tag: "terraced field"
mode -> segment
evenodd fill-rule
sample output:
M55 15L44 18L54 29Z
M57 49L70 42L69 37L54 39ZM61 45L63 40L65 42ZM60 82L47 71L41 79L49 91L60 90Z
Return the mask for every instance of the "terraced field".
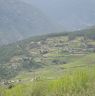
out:
M95 94L94 86L95 82L95 73L94 68L95 70L95 39L92 38L87 35L82 35L74 33L68 33L70 34L61 35L57 34L57 35L46 36L40 37L36 39L30 39L18 42L5 46L0 47L0 95L3 96L94 96Z
M14 84L12 88L8 88L2 87L0 88L0 92L1 96L94 96L95 94L95 85L94 87L95 83L95 62L93 62L95 59L95 54L91 54L87 56L85 56L82 58L78 59L78 61L76 61L76 62L72 64L68 64L68 66L64 66L65 67L65 71L61 71L61 70L54 74L53 72L54 77L57 75L57 77L55 79L53 78L41 78L37 80L33 81L32 81L28 78L27 80L22 82L22 81L16 84ZM42 77L44 76L49 77L53 70L51 72L48 68L48 72L46 69L47 72L46 73L44 69L44 75L43 73ZM91 58L91 65L87 66L87 65L88 62L89 64L88 57L90 61ZM59 68L64 67L62 66L58 66ZM61 74L62 75L58 77L59 74ZM71 65L75 67L70 67ZM86 65L86 66L80 66L82 65ZM74 65L79 64L76 66ZM24 78L26 78L25 76Z

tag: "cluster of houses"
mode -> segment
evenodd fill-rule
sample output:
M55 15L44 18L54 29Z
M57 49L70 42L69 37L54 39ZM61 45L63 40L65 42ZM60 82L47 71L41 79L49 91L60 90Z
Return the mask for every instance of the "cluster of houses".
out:
M16 83L17 84L20 83L24 83L28 81L29 82L37 81L40 80L40 77L38 77L34 76L36 77L24 80L23 79L21 80L22 79L10 80L1 80L0 82L0 86L4 87L5 88L10 89L14 87Z
M85 43L89 41L85 41L82 36L81 38L80 36L80 40L79 41L77 40L68 41L68 39L66 37L62 36L64 37L60 36L62 37L56 37L48 38L45 40L44 40L37 42L31 42L29 46L30 50L31 50L31 54L37 54L35 55L42 54L46 54L50 52L50 50L52 50L54 48L59 49L57 48L61 48L61 49L66 51L70 53L73 53L80 54L84 52L84 53L88 51L94 52L95 50L95 45L87 44L88 43ZM77 44L75 45L80 48L73 48L73 47L71 49L71 44L73 46L73 44ZM80 46L77 46L78 43L80 43ZM65 40L63 39L65 38Z
M16 84L21 82L21 80L1 80L0 82L0 86L2 86L8 89L12 89L10 88L14 87L15 82Z
M32 59L36 57L37 59L35 60L39 62L43 61L42 58L48 58L48 53L51 53L53 49L57 49L55 50L62 52L66 52L73 55L79 54L77 55L86 54L89 52L95 52L95 45L93 45L87 42L89 41L85 40L83 39L85 38L81 37L80 38L69 41L67 37L62 36L58 37L55 37L49 38L36 42L31 41L27 46L26 49L30 55L30 57L28 56L20 56L22 57L18 56L20 57L15 56L12 58L11 58L10 62L12 65L13 66L16 68L17 66L17 64L20 65L19 63L20 63L27 60L28 61L32 61ZM40 55L40 60L39 58ZM75 47L76 46L78 47Z
M75 40L71 41L68 41L67 37L61 36L62 37L47 38L46 40L42 40L38 42L32 42L28 45L26 49L31 55L30 57L25 56L17 57L19 56L14 56L10 61L11 64L13 64L12 66L14 66L16 69L17 63L19 63L23 61L27 61L25 60L30 61L32 60L32 56L35 56L36 58L36 61L40 62L42 61L38 58L36 57L41 56L40 57L42 56L42 58L45 57L47 58L48 56L47 54L51 52L52 49L55 49L60 50L64 52L66 52L73 55L76 54L80 55L81 54L85 54L89 52L95 52L95 45L93 44L88 43L88 41L83 40L83 38L80 39L80 41ZM4 81L0 81L1 82L0 85L2 85L6 87L7 88L12 88L14 85L14 83L20 83L24 81L20 80L8 80L10 81L2 80ZM80 46L75 47L72 45L77 44L78 44L79 42ZM38 79L40 78L36 78L36 77L32 79L29 81L33 81ZM58 61L54 60L53 63L54 61L54 63ZM66 63L65 61L64 64ZM16 63L14 64L12 63Z

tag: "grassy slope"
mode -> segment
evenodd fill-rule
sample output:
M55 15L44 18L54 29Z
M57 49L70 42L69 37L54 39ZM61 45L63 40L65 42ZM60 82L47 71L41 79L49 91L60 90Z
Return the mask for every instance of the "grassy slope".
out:
M89 36L95 36L95 30L93 27L92 29L82 30L77 32L63 33L58 33L54 34L56 33L47 35L33 37L25 40L19 41L21 42L15 42L17 43L7 45L0 47L0 62L1 64L6 62L2 62L5 61L7 62L9 58L12 58L10 57L14 56L14 54L18 53L19 48L17 48L17 45L20 45L22 49L21 48L22 52L21 54L23 54L25 50L24 49L25 46L31 41L38 41L43 40L49 37L62 36L63 35L64 36L65 35L70 36L74 35L72 36L76 36L81 35L79 34L86 36L84 35Z
M38 71L40 74L42 78L42 80L32 82L28 81L28 82L29 83L25 82L18 84L16 84L12 89L8 89L1 87L0 88L0 95L3 96L95 96L95 86L94 88L95 82L95 70L94 72L95 66L95 54L90 54L80 57L69 57L68 61L72 61L72 62L65 65L58 65L56 68L56 64L53 69L51 66L50 66L45 69L39 69ZM4 59L8 60L8 58L12 57L15 53L16 51L16 55L18 50L17 48L17 44L20 44L24 50L25 43L26 44L32 40L30 39L23 42L19 43L6 46L8 47L4 46L1 48L0 49L0 62L4 63ZM50 77L58 77L59 75L59 80L58 78L53 80L49 80L43 79L43 76ZM23 78L28 78L26 77L31 76L27 73L24 73ZM7 51L7 55L5 54ZM65 71L62 70L64 69ZM56 72L57 69L57 74ZM70 34L72 34L71 32ZM24 52L23 50L22 52ZM76 65L77 63L77 67ZM17 78L19 78L18 76ZM85 65L87 66L84 66ZM82 66L84 67L81 67Z
M44 79L37 81L31 82L27 82L29 83L25 82L20 84L14 85L16 86L11 89L8 89L0 88L0 92L2 96L95 96L95 65L91 65L93 66L81 67L76 68L78 69L74 69L74 68L70 71L67 70L65 74L58 79L52 80L44 80ZM87 56L86 56L83 58L81 58L77 61L72 64L80 63L79 64L79 65L82 64L86 64L90 62L88 61L91 60L91 64L95 64L95 62L92 61L95 61L95 54L91 54ZM67 68L69 67L67 66L66 66ZM89 60L88 59L89 57Z
M84 30L77 33L75 32L68 33L64 33L52 34L43 36L39 36L31 38L18 42L16 42L16 43L5 46L2 46L0 49L0 64L3 64L1 65L5 64L7 67L7 63L12 57L17 55L18 57L19 53L21 55L27 55L27 53L25 49L25 48L27 45L28 44L32 41L38 41L43 40L49 37L62 36L62 35L65 36L63 35L72 36L72 35L77 36L79 34L84 34L88 35L86 34L94 35L95 33L93 28L93 32L92 30ZM51 73L55 75L54 76L57 74L58 77L58 74L63 72L63 69L67 66L72 66L79 61L76 62L75 60L77 60L81 57L72 56L74 57L70 56L68 57L63 57L65 58L61 57L63 58L59 57L61 58L58 57L58 60L63 60L61 59L68 61L68 63L71 62L70 64L67 64L63 66L64 65L58 65L56 68L56 65L54 66L51 65L52 66L46 66L46 68L41 69L41 68L37 70L36 71L40 73L42 75L48 76L52 76ZM52 57L55 57L56 60L57 57L54 56L57 55L58 54L54 52L54 54L51 54L51 52L48 56L47 65L50 65L51 63L51 62L54 58ZM22 71L25 71L25 73L22 74L22 76L17 76L23 78L23 74L24 74L24 78L25 76L28 77L30 76L30 73L26 73L26 72L25 70ZM61 54L59 55L63 56L66 54ZM60 73L56 73L56 70L59 72ZM18 44L20 47L21 48L18 48ZM75 62L75 63L73 62L74 60ZM41 73L44 72L44 74ZM32 73L31 77L33 75ZM79 62L78 64L80 64ZM60 70L62 71L59 71Z

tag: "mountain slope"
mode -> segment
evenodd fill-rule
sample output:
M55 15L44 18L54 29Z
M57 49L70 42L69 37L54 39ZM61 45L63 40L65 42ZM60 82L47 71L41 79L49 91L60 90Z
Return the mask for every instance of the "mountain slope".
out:
M28 37L31 36L42 34L48 33L49 32L53 32L55 31L55 27L53 25L43 13L39 10L34 7L19 0L0 0L0 42L1 46L3 44L7 44L7 43L23 39Z
M47 70L49 73L48 69L54 71L54 72L58 72L59 71L57 70L63 71L63 70L70 62L71 68L74 64L74 66L77 66L78 63L75 62L79 60L78 59L83 57L84 56L91 54L95 52L95 28L90 28L92 29L88 29L74 32L66 33L61 33L48 35L42 36L33 37L28 39L4 46L0 47L0 77L3 78L9 78L17 76L17 74L20 74L20 72L30 72L30 75L34 71L40 73L38 72L44 73L41 71ZM87 64L91 64L94 63L95 60L92 58L93 59L89 61L88 62L86 58ZM67 65L63 68L60 68L63 64ZM80 64L82 64L81 62ZM55 71L56 69L57 71Z
M33 2L31 3L33 4L45 12L46 12L47 15L51 17L53 21L61 25L62 26L64 26L64 29L69 30L73 29L76 30L74 29L86 28L84 27L95 25L95 18L94 20L95 14L95 0L22 0L29 3Z

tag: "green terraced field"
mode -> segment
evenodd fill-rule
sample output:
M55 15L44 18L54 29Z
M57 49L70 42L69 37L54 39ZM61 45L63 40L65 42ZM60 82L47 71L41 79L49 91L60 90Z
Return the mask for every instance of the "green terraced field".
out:
M87 33L78 32L77 34L72 32L64 35L65 34L59 34L43 36L36 39L30 39L18 42L8 45L0 47L0 96L95 96L95 86L94 88L95 82L95 40L91 37L93 34L88 35L88 30ZM76 37L72 37L73 34ZM13 81L10 84L9 81ZM86 35L84 37L83 33L84 34Z

